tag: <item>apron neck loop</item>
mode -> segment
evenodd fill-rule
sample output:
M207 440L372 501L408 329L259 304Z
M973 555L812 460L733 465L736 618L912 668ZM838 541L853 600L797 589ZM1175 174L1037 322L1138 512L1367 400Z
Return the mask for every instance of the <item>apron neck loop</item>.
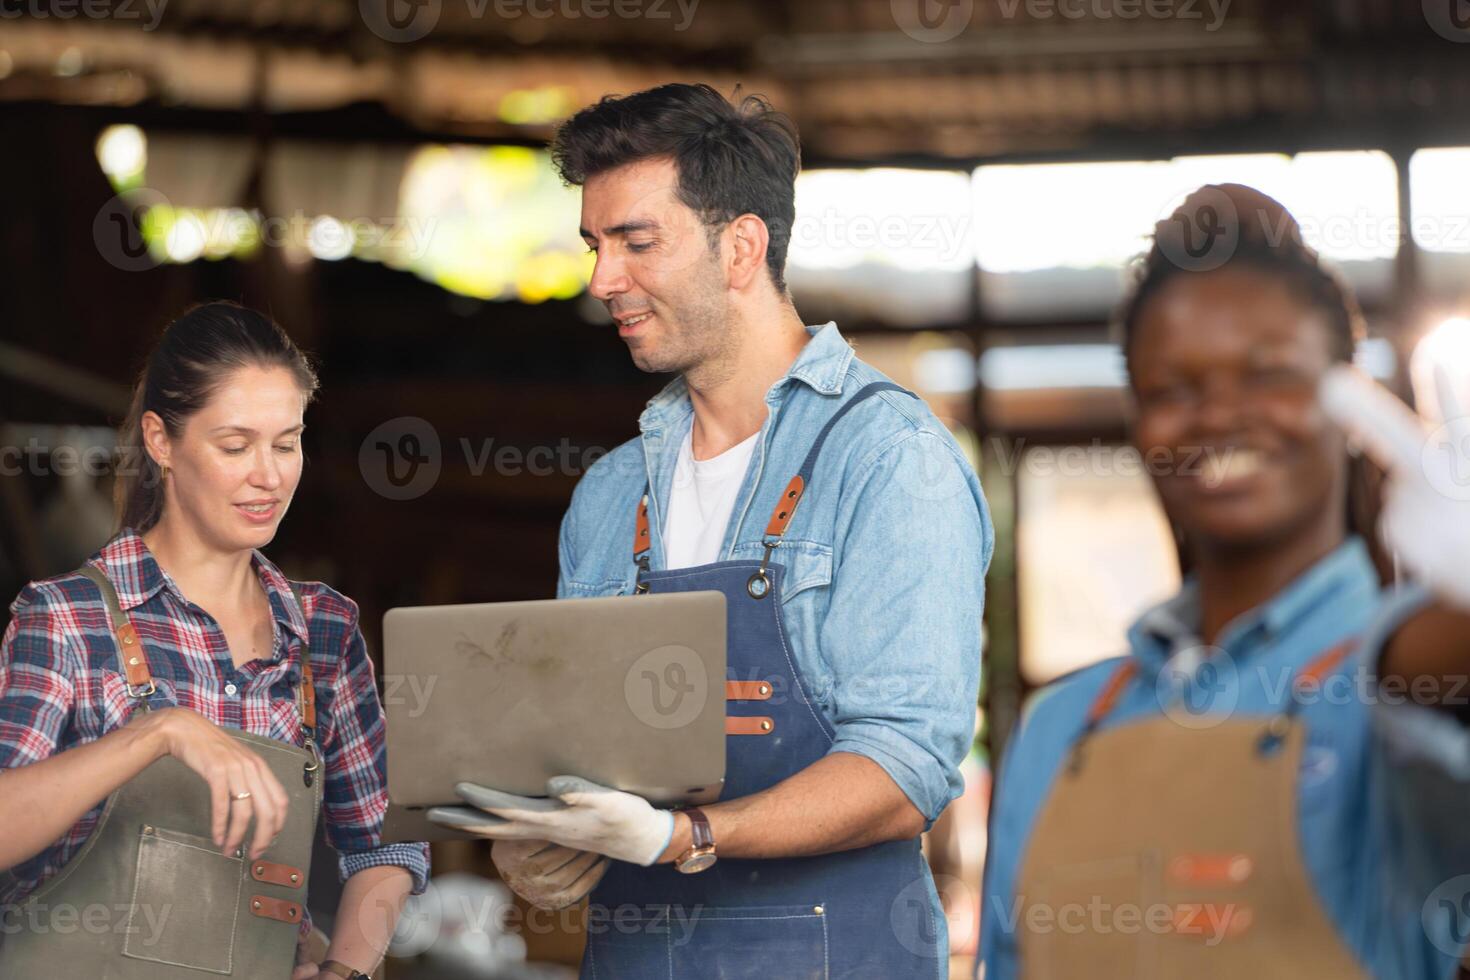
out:
M1357 637L1351 637L1334 646L1314 659L1294 677L1289 690L1288 700L1281 710L1272 716L1258 742L1258 751L1264 755L1275 751L1284 741L1299 710L1302 699L1310 685L1317 685L1352 653L1357 645Z
M1069 770L1074 774L1079 773L1083 765L1085 745L1105 718L1110 714L1128 683L1137 672L1137 662L1130 657L1118 665L1090 707L1082 731L1074 742L1070 753Z
M892 381L871 382L861 388L826 421L810 448L797 475L790 480L774 507L762 541L765 550L759 568L747 581L747 592L755 600L765 599L770 593L770 579L767 571L774 549L778 547L811 480L818 457L831 430L840 419L858 404L883 391L894 391L917 398L915 394ZM642 577L649 569L650 530L648 516L649 487L647 483L637 511L633 556L638 572L635 578L634 594L645 594L649 587Z
M321 757L316 742L316 730L317 724L315 691L312 671L308 624L308 639L303 641L300 656L300 683L298 689L298 710L303 737L303 746L312 757L304 766L304 779L307 786L311 785L316 771L320 768ZM287 580L304 624L307 623L304 600L296 584Z
M648 584L643 581L643 575L649 571L649 552L651 547L650 528L648 514L649 495L647 485L641 498L637 513L633 557L638 569L635 579L635 594L646 594L649 590Z
M127 696L145 711L151 710L148 698L157 691L148 661L148 656L129 617L122 609L114 586L104 572L90 564L85 564L77 570L96 585L106 606L122 663Z

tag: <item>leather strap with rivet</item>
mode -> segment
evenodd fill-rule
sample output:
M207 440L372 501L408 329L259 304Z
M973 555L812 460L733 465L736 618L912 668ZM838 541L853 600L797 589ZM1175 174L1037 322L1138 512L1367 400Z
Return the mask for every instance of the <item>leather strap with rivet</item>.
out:
M287 900L258 895L252 895L250 903L250 912L255 916L298 925L302 921L303 911L301 904Z

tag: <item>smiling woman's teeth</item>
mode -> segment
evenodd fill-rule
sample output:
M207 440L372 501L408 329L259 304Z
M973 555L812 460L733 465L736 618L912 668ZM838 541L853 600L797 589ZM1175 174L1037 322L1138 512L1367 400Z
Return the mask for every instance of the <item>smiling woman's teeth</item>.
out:
M1209 453L1201 467L1200 478L1207 486L1215 486L1228 481L1245 478L1253 475L1261 469L1264 464L1264 455L1258 450L1229 448L1221 451Z
M253 513L267 513L273 506L273 504L248 505L239 505L244 509Z

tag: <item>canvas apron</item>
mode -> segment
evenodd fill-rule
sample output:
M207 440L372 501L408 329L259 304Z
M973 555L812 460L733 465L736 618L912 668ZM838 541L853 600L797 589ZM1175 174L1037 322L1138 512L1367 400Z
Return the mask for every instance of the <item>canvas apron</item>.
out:
M225 854L212 842L210 792L204 780L172 756L159 759L112 794L88 840L63 868L20 904L7 909L0 941L0 977L12 980L64 977L91 980L182 980L213 974L264 980L287 980L291 974L306 900L308 872L323 784L315 742L315 708L308 650L303 646L299 706L306 748L230 729L225 732L260 755L289 795L288 820L273 845L258 861L247 860L243 848ZM97 584L107 605L131 701L144 711L155 688L143 645L104 574L90 565L80 570Z
M1305 742L1304 722L1297 716L1298 696L1271 718L1227 719L1212 727L1187 728L1163 716L1096 731L1136 671L1131 659L1119 666L1096 700L1036 824L1018 880L1016 912L1021 975L1025 980L1223 978L1253 980L1331 978L1335 980L1367 976L1322 909L1298 848L1297 783ZM1349 641L1320 656L1294 679L1295 691L1330 674L1352 650Z
M684 875L670 864L645 867L615 861L591 896L582 978L666 978L792 980L799 978L932 978L947 974L947 939L933 883L917 837L816 857L755 860L723 858L705 872ZM782 564L770 560L811 480L821 448L833 426L852 408L882 390L907 391L881 381L860 389L827 422L776 506L764 534L765 559L722 562L672 571L648 571L649 531L646 494L639 506L635 531L636 593L718 590L725 595L728 615L726 780L721 797L738 798L762 791L825 757L836 738L792 657L781 613Z

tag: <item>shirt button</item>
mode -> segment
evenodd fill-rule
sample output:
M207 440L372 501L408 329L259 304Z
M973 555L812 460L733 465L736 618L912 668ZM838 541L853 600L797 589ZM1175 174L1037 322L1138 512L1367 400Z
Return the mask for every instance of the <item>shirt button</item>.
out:
M233 683L228 683L225 687L225 693L228 695L233 696L237 694L237 686Z

